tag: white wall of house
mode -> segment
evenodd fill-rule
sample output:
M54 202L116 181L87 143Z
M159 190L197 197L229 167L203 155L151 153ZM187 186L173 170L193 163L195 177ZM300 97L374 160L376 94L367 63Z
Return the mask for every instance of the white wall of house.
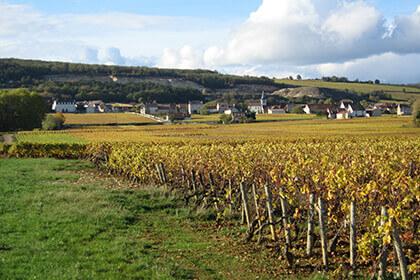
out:
M200 103L196 102L190 102L188 105L188 113L190 114L199 113L203 108L203 104L201 101Z
M75 113L76 111L76 106L75 102L60 102L54 101L52 106L52 110L56 112L69 113Z

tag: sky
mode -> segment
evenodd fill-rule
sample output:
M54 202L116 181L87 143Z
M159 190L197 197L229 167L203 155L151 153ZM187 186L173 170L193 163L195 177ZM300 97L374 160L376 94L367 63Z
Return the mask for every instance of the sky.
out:
M194 69L209 69L231 74L275 77L279 78L300 75L304 78L319 78L323 76L345 76L350 79L369 80L379 79L384 83L420 83L420 1L408 0L391 1L387 0L155 0L62 0L58 1L36 0L0 0L0 57L8 57L99 64Z

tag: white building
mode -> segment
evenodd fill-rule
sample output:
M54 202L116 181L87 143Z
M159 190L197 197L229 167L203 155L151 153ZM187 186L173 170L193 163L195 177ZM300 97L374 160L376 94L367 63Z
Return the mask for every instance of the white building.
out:
M251 100L247 102L248 110L257 114L264 114L264 109L267 105L267 103L264 92L263 90L261 97L261 98L259 101L255 100Z
M397 111L397 115L401 116L402 115L412 115L412 108L407 105L402 104L398 104Z
M189 101L188 106L188 112L191 116L191 114L197 114L201 112L199 111L203 109L203 102L201 101Z
M76 111L76 104L74 101L70 102L59 102L55 100L54 101L52 105L52 110L56 112L67 113L75 113Z
M350 103L347 110L350 116L353 117L366 117L366 110L362 105L358 104Z
M268 114L285 114L286 112L285 108L281 108L280 106L273 106L269 108L268 109Z

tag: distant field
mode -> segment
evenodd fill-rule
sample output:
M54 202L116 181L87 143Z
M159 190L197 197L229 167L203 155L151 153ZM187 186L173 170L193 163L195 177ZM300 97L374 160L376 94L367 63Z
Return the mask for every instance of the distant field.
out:
M341 90L345 90L354 91L360 93L370 93L370 92L383 90L384 92L392 94L393 98L398 99L402 99L407 100L413 97L419 97L420 93L420 89L418 88L406 86L394 85L378 84L380 85L372 84L352 83L330 82L325 82L321 80L295 80L277 79L276 82L289 85L300 86L308 86L328 88ZM404 88L406 92L403 92Z
M23 133L19 133L14 135L16 142L21 142L42 143L46 143L44 144L53 143L51 144L58 143L86 143L90 141L78 137L63 131L57 132L45 132Z
M259 121L280 121L299 120L304 120L316 119L320 118L313 114L307 115L309 114L257 114L256 116L256 120Z
M187 123L194 122L218 122L220 118L220 114L201 115L197 114L193 114L192 116L191 114L191 119L187 119L180 122L184 122Z
M136 114L126 113L99 113L91 114L85 113L87 114L64 114L65 118L65 124L70 125L92 125L96 124L100 125L111 124L139 124L154 123L158 123L153 120Z
M161 126L157 126L135 127L118 130L79 130L69 131L72 135L92 141L121 141L154 142L187 141L195 139L207 140L218 139L255 139L262 138L266 139L301 138L314 138L328 135L333 136L344 137L350 135L371 135L376 137L383 135L420 135L420 130L413 127L412 120L412 116L406 116L398 117L393 115L376 118L358 118L346 120L327 120L323 119L294 121L268 122L228 125L212 124L171 125Z

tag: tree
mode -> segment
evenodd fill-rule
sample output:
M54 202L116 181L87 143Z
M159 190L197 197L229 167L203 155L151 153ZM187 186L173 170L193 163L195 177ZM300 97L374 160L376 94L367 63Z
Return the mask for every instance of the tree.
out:
M0 90L0 131L23 130L30 130L41 127L41 123L46 113L46 103L41 96L33 92L31 92L26 89L16 89L14 90Z
M304 114L305 112L303 111L303 107L302 105L298 105L294 107L291 111L291 113L298 114Z
M414 124L418 127L420 127L420 100L417 100L414 104L413 106L414 110L413 116L414 118Z
M232 120L232 118L231 114L221 114L220 119L221 123L224 124L231 124Z
M63 128L65 119L63 114L62 113L58 113L54 115L47 115L45 119L42 122L42 129L45 130L57 130Z
M210 115L210 111L205 108L204 108L200 110L200 115Z
M380 80L378 79L376 79L375 82L375 84L380 84Z
M297 80L302 80L302 78L300 74L297 75Z

